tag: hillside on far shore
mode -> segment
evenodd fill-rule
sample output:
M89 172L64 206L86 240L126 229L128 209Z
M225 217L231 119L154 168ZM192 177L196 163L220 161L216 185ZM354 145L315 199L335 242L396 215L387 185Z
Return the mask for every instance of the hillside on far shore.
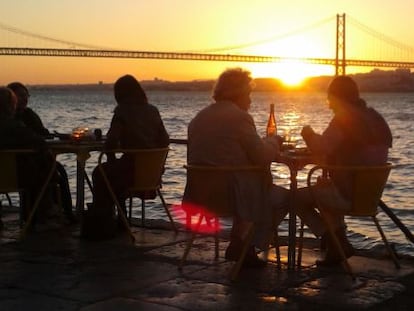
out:
M414 92L414 74L408 69L400 69L387 71L376 69L368 73L352 74L348 75L353 77L359 86L361 92ZM290 87L285 86L280 80L273 78L259 78L255 79L255 91L320 91L325 92L329 83L333 77L331 76L319 76L306 79L300 86ZM144 80L140 82L145 90L176 91L211 91L215 81L211 80L175 81L168 81L157 78L153 80ZM36 89L49 89L49 88L65 90L69 89L90 90L112 90L113 84L100 82L95 84L79 84L57 85L33 85L29 88Z

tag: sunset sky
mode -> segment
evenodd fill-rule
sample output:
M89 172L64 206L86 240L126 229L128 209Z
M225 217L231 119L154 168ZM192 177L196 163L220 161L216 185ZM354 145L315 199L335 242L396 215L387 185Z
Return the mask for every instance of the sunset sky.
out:
M223 54L235 54L327 58L335 58L335 14L347 13L347 57L376 56L373 42L368 48L364 44L370 40L355 35L350 39L356 21L398 42L414 47L414 5L413 0L380 1L376 0L337 0L333 1L319 0L257 0L253 1L237 0L80 0L63 1L49 0L1 0L0 24L37 34L57 39L111 49L151 51L178 51L207 52L216 51ZM1 56L0 83L5 84L13 80L19 80L28 84L41 84L114 82L121 74L132 73L140 80L159 78L172 81L216 78L221 71L230 67L241 66L251 70L254 77L278 77L290 83L309 75L334 74L334 67L297 64L245 63L128 59ZM3 27L0 31L0 46L12 46L69 48L70 46L27 37L6 31ZM370 70L373 68L349 68L348 72Z

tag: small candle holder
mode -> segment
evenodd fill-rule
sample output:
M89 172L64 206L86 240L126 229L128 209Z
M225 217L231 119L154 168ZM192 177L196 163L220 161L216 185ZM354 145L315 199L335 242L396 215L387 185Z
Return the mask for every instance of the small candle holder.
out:
M94 130L94 135L96 140L98 141L102 140L102 130L98 128Z

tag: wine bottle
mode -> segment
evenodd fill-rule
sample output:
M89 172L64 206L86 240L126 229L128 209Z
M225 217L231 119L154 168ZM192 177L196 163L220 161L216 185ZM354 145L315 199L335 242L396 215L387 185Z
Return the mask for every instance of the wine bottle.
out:
M269 136L273 136L277 135L277 127L275 115L274 110L274 103L271 103L270 106L270 111L267 126L266 131L266 135Z

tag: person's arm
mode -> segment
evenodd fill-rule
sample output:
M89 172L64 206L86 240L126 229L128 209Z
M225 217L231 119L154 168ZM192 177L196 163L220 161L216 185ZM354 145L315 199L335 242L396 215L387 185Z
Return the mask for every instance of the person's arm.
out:
M115 113L112 119L110 127L106 135L106 139L104 147L105 150L111 150L115 149L120 147L119 146L120 138L122 130L122 122L121 120L116 113ZM107 153L107 161L110 162L114 161L116 158L114 153Z
M23 121L27 127L31 128L35 133L41 136L49 136L50 134L49 130L44 126L41 119L38 114L31 109L27 107L24 113L24 119Z
M157 108L156 109L157 116L158 122L158 130L157 141L157 145L161 147L167 147L169 144L169 135L165 128L163 121L159 112Z
M275 161L279 153L279 143L276 137L262 139L257 133L255 125L253 119L247 112L239 125L241 129L241 138L242 144L247 153L249 158L253 164L261 165L262 166L270 164L274 159Z
M342 131L338 125L337 120L333 119L323 133L321 134L316 133L310 126L304 126L302 129L301 134L307 146L312 153L317 156L324 156L332 154L336 150L338 146L343 140L344 135Z

